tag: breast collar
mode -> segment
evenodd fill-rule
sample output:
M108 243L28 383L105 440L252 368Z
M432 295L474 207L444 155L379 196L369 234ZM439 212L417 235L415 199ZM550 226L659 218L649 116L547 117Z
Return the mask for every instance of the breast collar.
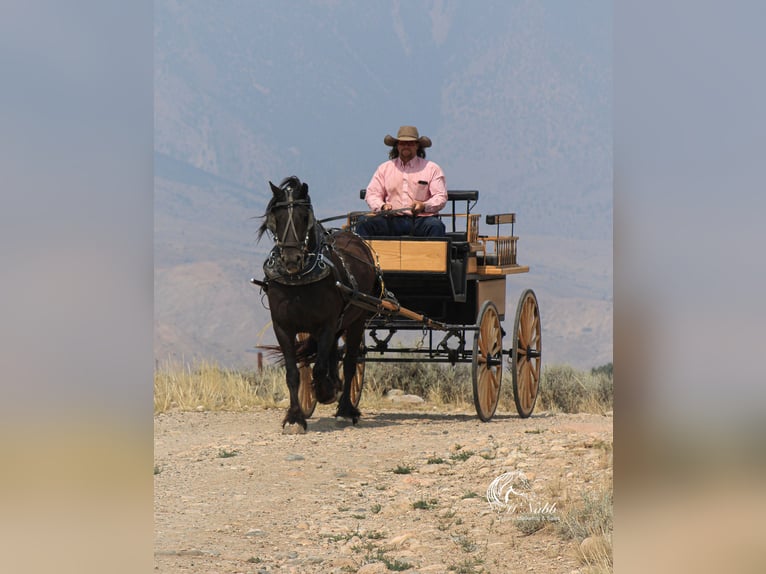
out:
M325 240L326 232L320 224L316 224L314 228L317 248L306 256L306 263L303 268L294 273L289 273L283 264L278 252L278 245L273 248L263 266L265 276L267 281L271 281L287 285L303 285L320 281L329 275L332 265L326 254L330 248Z

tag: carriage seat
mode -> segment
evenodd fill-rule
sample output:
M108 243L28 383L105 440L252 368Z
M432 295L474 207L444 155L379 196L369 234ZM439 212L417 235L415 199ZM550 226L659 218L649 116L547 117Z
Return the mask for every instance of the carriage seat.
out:
M480 216L476 214L471 214L471 210L478 200L479 190L448 190L448 205L439 212L438 217L445 223L446 231L445 236L449 238L454 242L474 242L478 233L478 223ZM351 212L349 220L349 227L353 229L360 214L365 212ZM365 199L367 189L360 189L359 194L360 199ZM466 202L460 206L458 202Z

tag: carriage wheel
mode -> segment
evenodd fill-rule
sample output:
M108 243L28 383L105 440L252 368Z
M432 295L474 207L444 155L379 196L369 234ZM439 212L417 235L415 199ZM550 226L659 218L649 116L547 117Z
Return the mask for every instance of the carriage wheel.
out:
M298 397L300 406L303 413L306 418L310 418L316 408L317 400L312 385L313 374L310 362L302 362L299 366L300 382L298 392ZM295 340L302 342L309 338L309 333L298 333Z
M365 348L363 339L360 345L360 351L357 362L356 371L351 382L350 397L352 405L356 408L360 402L364 383L365 361L363 360L364 356ZM339 375L343 381L343 363L342 358L345 354L345 346L339 364ZM342 337L345 345L345 334Z
M527 289L520 297L515 318L513 336L512 363L512 378L514 399L518 413L521 418L527 418L533 412L539 389L541 370L541 323L538 304L535 294L531 289Z
M478 329L474 336L474 344L472 366L473 394L475 407L479 418L485 422L489 421L494 414L498 404L500 393L503 366L502 355L502 338L503 334L497 309L492 301L485 301L482 306L477 319Z

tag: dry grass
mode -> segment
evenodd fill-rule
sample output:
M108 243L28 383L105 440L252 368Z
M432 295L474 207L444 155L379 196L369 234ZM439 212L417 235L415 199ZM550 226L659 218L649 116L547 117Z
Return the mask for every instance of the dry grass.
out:
M588 567L587 573L591 574L612 572L613 566L612 544L613 524L613 486L609 484L602 489L594 492L586 492L578 502L570 506L563 514L557 528L558 533L563 539L574 540L578 543L577 550L577 556L581 563Z
M369 395L380 398L390 389L398 389L406 393L422 397L432 404L437 406L450 405L458 407L465 407L473 404L470 367L464 364L453 366L420 361L413 363L368 363L366 367L363 400Z
M550 367L544 368L536 408L540 410L549 410L555 412L574 413L583 412L601 414L613 410L613 378L610 369L603 367L593 369L589 372L579 371L568 365L555 365Z
M173 409L188 410L245 410L255 407L281 407L288 396L283 367L269 366L260 371L242 371L223 368L213 363L203 362L186 366L168 362L158 367L154 375L154 412L159 413ZM365 372L362 405L370 409L392 404L384 398L387 390L396 389L425 398L427 407L445 407L469 410L473 408L473 393L470 366L465 364L453 366L420 361L412 363L368 363ZM595 369L590 372L579 371L569 366L544 367L536 411L604 413L613 409L613 383L611 373ZM503 376L498 412L515 412L512 389L512 374L507 368ZM418 408L407 404L405 408Z
M203 409L208 410L224 410L241 411L257 406L273 406L287 396L283 369L269 367L256 374L221 368L217 364L203 362L197 365L185 366L167 363L159 368L154 375L154 414L174 409L187 410Z

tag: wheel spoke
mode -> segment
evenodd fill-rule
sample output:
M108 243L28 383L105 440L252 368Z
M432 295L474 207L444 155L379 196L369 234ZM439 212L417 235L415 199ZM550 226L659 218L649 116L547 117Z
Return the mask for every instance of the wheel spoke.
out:
M532 331L536 333L537 332L539 331L539 327L540 321L539 315L535 312L532 327Z
M539 373L540 365L541 364L539 360L535 360L533 361L532 362L532 373L536 386L539 381L540 377L540 371Z
M534 324L537 321L535 320L531 326L530 324L529 333L527 336L527 343L530 347L534 347L537 340L537 335L539 332Z
M524 364L528 362L528 358L526 354L527 353L522 352L517 358L517 364L516 368L517 372L517 376L520 378L522 368Z
M478 391L479 389L479 400L481 407L482 411L486 414L487 410L488 400L488 387L487 380L488 372L486 368L481 368L479 375Z
M496 377L494 373L490 373L488 377L487 387L486 394L486 402L487 412L491 411L493 406L495 402L496 394Z
M518 331L517 335L520 346L525 347L527 346L527 336L524 330L523 319L519 323Z
M523 397L524 393L524 380L523 378L524 366L527 362L527 358L526 355L521 355L523 356L517 357L515 374L516 376L516 387L514 390L517 396L518 403L523 406L525 402Z
M521 329L524 333L524 342L525 346L529 346L533 331L532 329L534 308L530 303L533 303L532 299L528 297L525 301L522 316L521 325Z
M488 404L489 406L493 401L494 397L494 393L496 385L496 374L493 369L488 369L486 379L486 385Z
M485 370L482 375L482 383L481 381L482 389L482 403L485 414L490 410L491 400L491 373L487 370Z
M502 348L501 336L501 332L497 323L493 322L492 336L491 341L491 352L493 356L497 355Z
M530 329L530 333L536 329L537 319L537 311L534 298L530 296L527 300L527 321Z
M478 349L481 356L486 356L487 352L486 346L486 337L484 333L484 327L482 327L479 333L478 342Z
M534 375L534 363L530 363L530 366L528 372L528 393L529 399L528 403L530 408L534 405L538 387L537 380Z
M529 409L531 405L530 372L529 362L525 361L524 365L522 366L522 370L521 377L523 388L522 396L524 400L523 401L523 405L525 410Z

